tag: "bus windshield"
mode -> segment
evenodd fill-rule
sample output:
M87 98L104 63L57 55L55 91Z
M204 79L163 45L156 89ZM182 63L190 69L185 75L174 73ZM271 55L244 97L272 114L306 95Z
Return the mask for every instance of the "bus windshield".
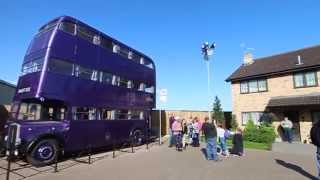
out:
M27 103L23 102L19 104L14 104L12 110L12 118L18 120L64 120L65 118L66 112L66 108L62 106L53 106L42 104L44 105L37 103Z

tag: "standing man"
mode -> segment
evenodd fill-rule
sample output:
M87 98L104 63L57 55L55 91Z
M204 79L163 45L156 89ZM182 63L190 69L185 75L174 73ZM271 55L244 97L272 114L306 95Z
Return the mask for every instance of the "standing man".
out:
M315 123L314 123L310 131L310 136L312 143L313 144L317 147L316 156L316 163L318 171L318 179L320 179L320 121L319 121Z
M282 120L280 124L284 132L285 139L290 143L292 143L292 133L293 123L287 118L289 117L285 117L283 121Z
M204 133L207 145L206 147L207 159L207 160L220 161L222 161L218 158L217 151L217 144L216 146L217 140L217 133L215 125L211 122L210 121L208 117L205 117L205 122L202 126L203 133Z
M4 141L4 135L5 135L4 131L4 127L9 117L9 113L5 107L6 106L0 105L0 153L2 156L5 152L5 147L3 143Z
M174 114L171 114L170 118L169 116L169 147L172 147L175 143L174 144L174 139L172 129L172 124L174 123L175 119Z

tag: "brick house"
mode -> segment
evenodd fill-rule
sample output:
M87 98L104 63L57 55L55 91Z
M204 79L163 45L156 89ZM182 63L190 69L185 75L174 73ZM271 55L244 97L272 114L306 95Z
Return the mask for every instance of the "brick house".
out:
M246 53L244 57L244 64L239 67L236 71L231 74L226 81L231 82L232 92L232 104L233 112L239 124L243 127L250 118L256 123L266 120L272 120L273 124L276 128L279 137L282 137L282 132L279 126L280 122L284 117L288 117L294 124L294 141L309 142L309 132L312 124L320 119L320 88L319 84L320 74L320 45L318 46L310 47L267 57L257 59L253 59L251 54Z

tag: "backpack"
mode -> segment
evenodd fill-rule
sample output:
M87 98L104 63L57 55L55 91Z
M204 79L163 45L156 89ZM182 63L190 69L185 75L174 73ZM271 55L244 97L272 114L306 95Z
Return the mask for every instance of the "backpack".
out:
M320 147L320 121L319 121L313 125L310 131L310 135L312 143L313 144L318 147Z

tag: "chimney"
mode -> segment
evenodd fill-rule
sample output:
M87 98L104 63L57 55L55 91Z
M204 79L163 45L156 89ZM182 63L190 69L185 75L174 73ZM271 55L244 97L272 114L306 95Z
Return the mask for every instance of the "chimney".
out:
M303 64L302 59L300 55L297 56L297 61L296 65L302 65Z
M243 61L244 59L244 65L249 65L253 63L254 62L253 57L254 56L250 53L248 52L247 51L244 55Z

